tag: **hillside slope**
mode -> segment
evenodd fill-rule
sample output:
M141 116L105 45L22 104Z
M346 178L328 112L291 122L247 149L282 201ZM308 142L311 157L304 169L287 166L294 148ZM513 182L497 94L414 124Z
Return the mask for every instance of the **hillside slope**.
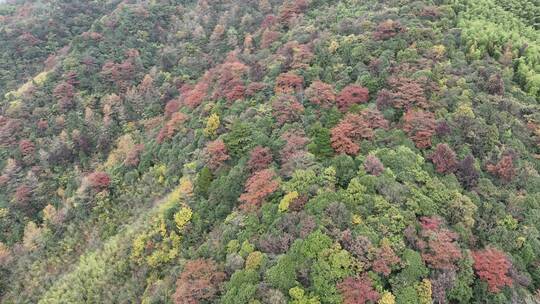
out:
M23 1L0 3L0 55L0 303L540 303L540 35L535 0L447 0L427 1L389 0L273 0Z

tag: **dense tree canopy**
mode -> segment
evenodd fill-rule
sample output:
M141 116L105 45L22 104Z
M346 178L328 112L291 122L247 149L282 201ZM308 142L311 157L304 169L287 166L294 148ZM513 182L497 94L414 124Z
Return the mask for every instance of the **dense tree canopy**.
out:
M225 304L452 303L537 303L540 286L540 44L537 2L530 0L442 0L438 1L386 0L131 1L111 0L8 0L0 2L0 303L221 303Z

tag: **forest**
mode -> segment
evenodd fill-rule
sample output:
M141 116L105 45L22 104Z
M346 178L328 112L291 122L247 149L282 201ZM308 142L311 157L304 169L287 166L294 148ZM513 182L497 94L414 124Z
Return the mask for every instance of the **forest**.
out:
M540 304L540 2L534 0L0 0L0 303L285 304L452 304L457 303Z

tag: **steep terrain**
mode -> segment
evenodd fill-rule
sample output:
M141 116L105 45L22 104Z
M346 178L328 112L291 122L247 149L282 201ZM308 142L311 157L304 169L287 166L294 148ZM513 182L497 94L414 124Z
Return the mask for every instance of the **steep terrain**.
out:
M76 0L9 0L0 5L0 303L382 303L540 303L540 6L536 0L339 0L197 0Z

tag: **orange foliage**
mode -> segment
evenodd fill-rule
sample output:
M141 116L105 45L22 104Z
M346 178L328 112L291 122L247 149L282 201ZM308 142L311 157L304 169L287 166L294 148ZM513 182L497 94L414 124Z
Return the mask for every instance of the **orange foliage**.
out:
M431 146L431 138L435 132L436 125L434 115L433 113L420 110L417 111L413 110L408 110L404 116L404 130L413 141L418 148L427 148Z
M312 83L309 88L306 89L305 94L307 98L310 102L323 108L329 108L334 105L336 100L336 96L333 87L329 84L317 80Z
M381 246L377 251L375 260L373 262L372 267L375 272L381 273L385 276L388 276L391 272L391 266L400 263L400 259L395 253L388 242L383 242Z
M344 88L337 97L337 104L341 111L347 111L351 105L356 104L364 103L368 101L369 97L369 93L368 89L361 86L352 84Z
M298 120L300 116L304 111L304 107L298 102L294 96L288 95L280 95L276 97L272 103L273 115L280 126L288 122L292 122Z
M473 266L477 275L478 275L480 279L487 282L489 291L495 293L499 292L502 287L507 286L512 286L513 281L508 275L511 265L504 252L493 248L486 248L488 249L479 250L472 253L474 261Z
M447 144L441 143L437 145L435 150L429 157L436 167L436 172L443 173L452 172L456 169L457 163L456 154Z
M33 155L35 151L35 146L30 140L24 139L19 142L19 149L22 155L25 156Z
M271 169L265 169L255 173L246 181L245 188L245 192L240 196L239 200L244 203L241 208L245 210L251 210L259 207L266 198L277 190L279 186L279 183L276 179L275 172Z
M419 81L403 77L392 77L387 81L391 89L389 90L384 89L378 92L377 104L380 109L389 106L394 108L408 110L413 107L417 107L423 109L429 109L429 103L426 97L425 84L423 84Z
M256 146L250 153L250 158L247 164L248 167L252 172L262 170L268 168L269 164L271 163L273 159L272 154L270 149L266 147Z
M218 271L216 263L214 261L207 259L198 259L196 260L188 261L185 266L176 283L177 287L173 297L174 304L197 304L201 301L208 301L218 294L220 287L226 276L224 272Z
M361 147L353 141L349 135L353 133L355 127L349 123L343 122L335 126L331 131L331 145L335 152L339 154L343 153L351 155L357 155Z
M181 128L184 122L187 121L188 117L187 115L181 112L177 112L173 113L170 119L160 131L157 137L157 142L161 144L164 140L172 138Z
M462 257L461 251L457 243L457 234L446 229L440 227L441 220L437 218L431 218L423 217L421 219L422 229L420 233L422 239L418 240L417 245L422 252L422 258L430 267L441 270L453 270L457 269L457 263Z
M108 174L107 173L98 171L99 172L94 172L90 174L87 178L90 186L95 190L97 191L101 191L109 187L110 183L110 178Z
M226 146L222 140L218 139L219 140L212 141L208 143L204 151L204 155L206 163L209 168L213 170L217 170L222 166L225 161L229 159L228 151Z
M338 290L342 293L343 297L343 304L364 304L370 302L374 303L378 300L380 296L378 292L373 288L371 280L367 274L363 274L359 277L355 278L350 277L341 282L337 286Z
M350 113L345 116L340 123L331 130L331 145L337 153L343 153L351 155L357 155L360 148L357 142L361 140L370 140L374 135L374 129L381 128L387 129L389 124L378 110L365 109L359 114Z
M209 84L203 79L197 83L193 89L187 92L183 95L184 101L185 104L189 107L193 109L199 106L207 95L208 87L209 89Z
M275 91L276 94L292 94L297 93L302 91L303 87L303 77L297 75L289 72L290 73L283 73L278 76L276 80Z
M516 171L514 167L513 160L511 155L504 155L501 159L496 165L490 164L487 167L487 171L495 175L500 178L507 183L511 181L516 176Z

